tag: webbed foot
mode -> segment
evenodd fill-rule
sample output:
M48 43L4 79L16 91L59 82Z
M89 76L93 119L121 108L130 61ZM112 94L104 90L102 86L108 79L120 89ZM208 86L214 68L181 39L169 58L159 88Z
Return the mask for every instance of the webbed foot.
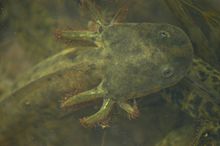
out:
M111 99L105 99L102 106L98 112L88 117L83 117L85 118L80 119L80 123L85 127L92 127L96 125L97 124L104 128L109 127L108 124L107 120L109 113L110 113L113 106L115 102Z
M133 106L126 102L118 102L118 105L124 110L128 113L128 117L131 121L131 119L136 119L139 115L139 111L137 106L135 103Z

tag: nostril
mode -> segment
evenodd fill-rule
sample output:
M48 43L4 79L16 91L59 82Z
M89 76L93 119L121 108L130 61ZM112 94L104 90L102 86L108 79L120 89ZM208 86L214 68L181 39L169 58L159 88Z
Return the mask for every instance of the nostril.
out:
M162 72L163 77L167 78L171 77L174 73L174 71L172 67L165 67Z

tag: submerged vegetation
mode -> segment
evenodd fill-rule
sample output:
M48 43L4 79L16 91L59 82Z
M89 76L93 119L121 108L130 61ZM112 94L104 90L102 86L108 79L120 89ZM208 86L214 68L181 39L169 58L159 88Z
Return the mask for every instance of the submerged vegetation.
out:
M85 129L80 126L77 119L83 115L88 114L97 110L97 106L78 111L73 114L68 112L60 118L50 118L59 113L59 110L50 115L48 111L40 113L42 119L36 118L32 112L27 125L17 123L10 132L6 133L4 138L0 137L0 145L11 146L15 145L22 146L27 145L34 146L45 145L58 146L62 145L69 146L75 145L80 146L92 145L99 146L123 146L121 145L131 146L141 145L174 146L208 146L206 145L216 146L220 145L219 120L219 105L220 101L219 97L220 93L219 88L220 77L219 73L220 65L220 12L214 9L210 1L203 0L199 1L185 0L170 0L158 1L152 0L147 2L143 0L138 1L130 0L126 2L123 0L112 0L108 1L96 0L91 0L100 6L94 7L90 10L94 19L92 21L87 11L89 7L84 2L87 0L75 1L71 0L59 1L36 1L34 2L26 0L16 1L9 0L0 2L1 10L0 23L1 29L0 70L1 74L0 93L1 98L6 91L9 95L11 89L15 88L15 77L24 72L28 68L47 57L63 50L65 45L56 41L53 36L54 32L58 40L64 40L67 45L67 51L74 46L89 45L95 45L90 43L86 44L77 40L72 41L68 32L75 30L88 30L97 31L97 26L111 22L113 16L116 16L114 22L151 22L164 23L164 21L180 26L188 35L193 43L195 56L201 58L209 63L195 63L193 67L194 71L190 76L196 83L181 82L175 86L151 96L146 99L136 100L142 116L139 119L130 121L122 117L126 115L118 109L113 111L111 127L105 130L97 128L93 129ZM30 108L29 103L25 101L25 108ZM160 98L161 95L168 104L164 103ZM170 11L172 13L167 13L167 16L160 13ZM81 89L87 88L85 83ZM43 104L41 108L46 108ZM75 56L69 56L70 59ZM65 31L61 31L63 27ZM16 61L17 65L13 65Z
M200 1L182 0L165 0L167 4L177 19L181 24L182 28L187 32L191 39L194 45L194 50L196 55L202 58L218 69L220 69L219 62L220 54L219 50L220 46L220 12L215 10L211 8L210 4L205 3L205 4Z

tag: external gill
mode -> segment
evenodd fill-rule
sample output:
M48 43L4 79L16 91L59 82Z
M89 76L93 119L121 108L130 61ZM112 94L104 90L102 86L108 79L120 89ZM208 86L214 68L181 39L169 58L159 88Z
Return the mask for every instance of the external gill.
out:
M106 22L107 23L104 18L102 11L100 11L94 2L91 1L93 0L80 0L81 5L82 9L84 9L89 12L94 22L95 21L99 26L100 24L100 27L105 27Z
M102 46L101 40L100 38L101 32L107 28L108 27L114 25L114 24L119 22L124 19L128 10L127 5L126 3L119 8L119 9L114 15L111 21L109 22L108 22L104 19L104 15L102 11L99 11L99 10L95 4L95 3L90 0L81 0L80 2L83 8L84 8L89 11L91 16L93 20L97 25L97 26L96 30L92 31L86 30L88 31L76 30L59 30L55 32L55 37L59 40L63 40L67 42L82 41L88 42L90 44L94 44L97 46Z
M107 21L105 15L104 11L100 11L94 2L91 1L93 0L82 0L80 1L82 6L83 7L88 11L90 12L92 18L100 27L104 29L109 26L114 25L116 23L123 21L123 20L126 16L128 11L128 2L124 2L124 4L122 4L118 10L113 16L110 22Z

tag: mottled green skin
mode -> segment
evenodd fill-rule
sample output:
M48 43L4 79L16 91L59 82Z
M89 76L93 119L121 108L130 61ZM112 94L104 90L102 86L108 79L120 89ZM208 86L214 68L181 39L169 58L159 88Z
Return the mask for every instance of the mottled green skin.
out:
M193 134L194 134L193 131L195 131L195 127L192 125L183 125L185 126L176 129L171 132L165 136L165 138L160 141L155 145L158 146L219 146L220 144L220 136L218 135L216 135L208 131L208 132L203 134L200 139L197 145L192 145L191 141L195 138Z
M72 49L66 50L40 63L35 67L19 82L15 86L11 95L3 99L0 104L0 113L1 117L0 124L1 125L0 134L8 130L13 127L17 129L20 122L24 123L31 123L39 119L60 117L63 113L60 104L63 99L81 92L86 91L95 87L103 81L103 88L107 91L104 98L111 98L117 102L117 101L140 97L170 86L178 82L187 72L191 66L192 54L192 46L186 34L180 29L174 26L166 24L140 23L132 23L126 24L119 24L107 27L103 32L97 34L98 47Z
M165 89L162 93L166 100L176 105L195 119L201 121L196 124L202 124L203 126L200 134L207 132L214 134L220 135L220 72L218 71L202 60L198 58L193 59L193 64L192 68L183 81L176 86L171 88ZM198 134L200 133L195 133Z
M192 58L192 47L188 38L182 30L174 26L166 24L156 24L144 23L140 24L134 23L122 24L109 27L100 34L100 40L102 44L101 48L97 48L96 51L85 51L79 55L74 54L71 57L71 52L67 53L63 52L64 55L60 54L35 67L34 72L35 73L30 73L32 79L27 79L28 83L41 77L66 67L71 66L77 62L82 62L87 61L96 64L102 64L104 72L104 77L105 81L104 86L109 92L108 96L116 98L132 98L137 93L143 92L143 95L152 91L167 87L181 79L189 68ZM172 77L164 77L163 72L167 69L172 69L174 73ZM159 34L162 32L168 32L171 38L164 38ZM35 72L39 68L41 68L42 72ZM49 64L53 64L54 62L58 62L54 65L50 66ZM128 97L129 93L130 91L130 97ZM81 54L85 53L85 55Z
M172 88L166 89L165 92L170 96L173 103L180 104L182 108L183 108L189 112L193 117L202 117L210 119L220 119L220 106L219 108L220 100L220 85L219 87L220 81L220 72L213 68L209 65L200 59L196 58L198 59L193 59L193 64L192 68L187 75L183 81L179 85ZM190 81L191 85L189 83Z
M171 25L165 24L158 24L142 23L140 24L135 23L129 24L116 25L109 28L102 33L102 37L104 41L103 45L106 50L103 50L104 55L110 60L105 67L106 68L105 75L106 82L104 84L104 88L106 88L108 92L107 97L111 97L118 100L118 99L125 100L129 98L137 97L140 95L146 95L156 90L167 87L175 83L181 79L186 73L190 66L192 59L192 47L190 42L188 38L183 31L176 27ZM163 74L167 69L172 71L173 75L167 77ZM170 36L166 37L168 38L163 37L163 32Z
M194 45L194 51L196 55L205 59L207 63L197 58L193 60L193 64L192 68L186 78L187 82L191 80L190 84L182 82L173 88L165 91L167 99L171 102L175 104L186 112L198 121L198 119L201 123L195 125L203 124L203 129L201 132L211 131L207 133L213 133L217 132L218 136L214 138L219 141L220 133L220 72L213 68L208 63L215 65L219 65L216 56L215 50L219 50L218 43L219 45L219 36L217 35L218 29L215 24L219 24L219 21L217 20L218 14L205 14L207 10L200 9L199 4L192 1L165 0L165 2L169 8L174 14L184 30L186 31ZM178 140L183 134L173 131L173 137L174 135ZM213 146L219 146L220 142L216 142L219 144L203 144L202 146L212 145ZM171 146L178 145L173 143L175 145L169 144L162 146ZM214 10L209 6L207 6L207 9ZM196 128L198 136L202 136L198 132ZM199 16L202 19L198 19ZM184 135L188 135L185 132Z
M66 69L71 68L79 69L81 64L85 64L89 65L93 64L97 60L100 55L100 51L96 50L99 48L89 47L78 47L77 49L75 48L70 48L60 52L55 55L48 58L34 66L34 67L22 76L20 78L19 82L15 83L12 89L12 92L14 92L25 86L26 86L32 82L36 81L43 77L54 74L58 73L58 72Z
M216 100L220 101L220 72L207 63L201 59L198 58L193 60L193 69L190 71L188 76L191 80L196 82L202 86L203 86L203 88L207 90L210 94L216 98Z

